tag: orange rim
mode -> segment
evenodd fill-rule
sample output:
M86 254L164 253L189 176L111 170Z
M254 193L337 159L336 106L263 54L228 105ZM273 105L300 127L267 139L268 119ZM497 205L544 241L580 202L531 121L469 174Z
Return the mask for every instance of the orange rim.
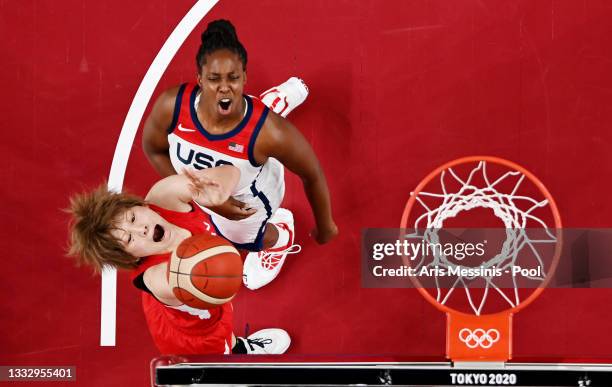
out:
M401 220L400 227L406 230L408 220L419 193L437 176L443 171L458 165L483 161L502 165L517 171L525 175L538 189L548 200L555 224L555 230L557 241L551 266L549 271L543 282L522 302L516 306L500 312L492 313L490 315L509 313L515 313L526 307L536 299L546 287L555 273L561 253L562 241L562 226L561 217L558 208L554 199L548 190L540 180L533 174L523 167L511 161L493 156L467 156L446 163L440 166L427 175L418 185L410 197L405 207ZM422 287L417 278L410 277L417 289L426 300L440 310L447 313L466 314L439 303L426 289Z

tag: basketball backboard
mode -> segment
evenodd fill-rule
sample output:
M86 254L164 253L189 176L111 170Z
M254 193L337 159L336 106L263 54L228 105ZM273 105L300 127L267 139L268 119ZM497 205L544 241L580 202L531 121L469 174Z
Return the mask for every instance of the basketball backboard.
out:
M612 386L612 365L599 363L568 363L552 358L545 362L536 362L518 359L507 363L452 363L441 359L411 358L358 357L334 356L306 357L292 356L255 358L246 356L202 357L162 357L153 360L151 364L152 386L186 385L197 386L220 385L227 386L308 385L341 386L355 385L366 386L404 385L417 386L485 385L494 386Z

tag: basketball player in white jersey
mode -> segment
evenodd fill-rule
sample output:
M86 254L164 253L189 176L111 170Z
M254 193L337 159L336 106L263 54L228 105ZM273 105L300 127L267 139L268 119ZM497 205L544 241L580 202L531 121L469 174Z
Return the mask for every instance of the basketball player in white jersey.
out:
M244 284L251 289L257 289L272 281L280 271L287 254L299 252L300 247L294 244L293 216L289 210L279 209L285 190L283 165L300 177L317 225L311 234L318 243L326 243L337 235L338 229L333 219L327 183L317 158L308 142L292 124L269 108L285 115L305 99L308 90L299 79L293 78L278 87L269 90L261 96L270 106L253 97L242 94L246 81L247 54L230 22L222 19L210 23L202 36L202 43L196 57L198 69L197 83L185 84L166 91L160 95L145 123L143 135L143 148L149 160L160 174L165 176L179 172L185 168L201 169L230 164L240 169L241 178L231 198L220 206L208 207L216 232L233 242L236 246L250 251L244 263Z

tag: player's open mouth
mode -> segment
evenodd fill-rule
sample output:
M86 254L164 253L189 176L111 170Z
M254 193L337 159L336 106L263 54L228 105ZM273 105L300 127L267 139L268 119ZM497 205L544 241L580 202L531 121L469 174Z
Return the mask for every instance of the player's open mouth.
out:
M156 224L154 228L153 239L154 242L158 242L162 240L165 234L165 231L163 227L157 224Z
M222 114L227 114L231 111L230 110L232 104L232 100L229 98L223 98L218 101L219 111Z

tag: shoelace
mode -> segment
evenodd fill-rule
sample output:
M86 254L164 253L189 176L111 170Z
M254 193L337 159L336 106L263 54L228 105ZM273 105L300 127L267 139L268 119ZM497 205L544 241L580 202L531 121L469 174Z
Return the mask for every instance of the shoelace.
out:
M283 259L283 255L288 254L298 254L301 250L301 246L297 244L293 244L284 250L271 252L265 251L260 252L261 256L261 264L263 268L269 270L273 270L279 263Z
M270 344L272 343L272 339L257 338L253 339L248 339L247 337L246 342L249 346L251 351L254 351L255 349L253 345L256 345L263 349L265 345Z

